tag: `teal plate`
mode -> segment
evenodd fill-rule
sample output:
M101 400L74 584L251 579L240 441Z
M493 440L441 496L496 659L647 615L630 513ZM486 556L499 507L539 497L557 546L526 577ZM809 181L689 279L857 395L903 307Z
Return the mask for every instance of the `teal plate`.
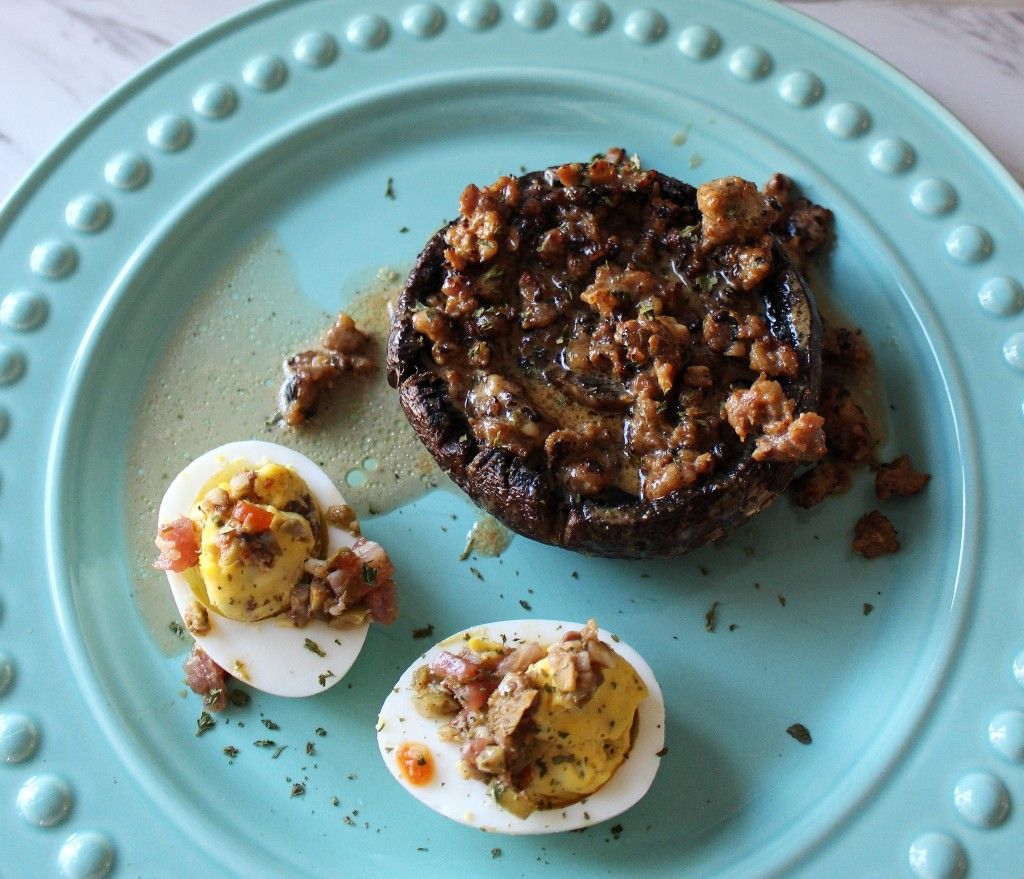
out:
M845 40L777 4L727 0L688 4L529 0L358 4L314 0L263 4L172 51L103 102L40 163L0 213L0 800L3 810L0 874L7 876L441 876L585 876L1018 877L1024 827L1024 607L1021 570L1024 337L1021 246L1024 200L1013 181L966 131L922 92ZM847 495L809 512L782 500L726 543L666 563L592 560L517 538L500 558L457 560L476 511L456 492L438 490L364 522L367 533L389 546L401 581L402 617L393 628L374 628L351 676L322 696L296 702L257 695L197 738L198 700L181 698L181 657L163 651L143 615L129 552L134 527L124 503L142 398L176 326L257 241L272 235L307 306L335 311L378 266L407 266L468 181L585 157L616 143L638 152L646 164L695 182L731 172L760 180L781 169L837 214L838 244L814 280L825 297L864 329L874 347L890 424L880 457L906 453L934 476L925 495L885 506L904 539L901 554L867 563L849 550L852 522L877 504L866 476ZM390 685L423 648L411 630L432 622L436 635L515 615L582 620L592 615L646 655L666 694L668 750L649 796L616 821L559 837L496 838L449 823L400 791L377 756L373 721ZM181 400L181 415L206 423L218 416ZM808 726L814 742L803 746L785 732L793 722ZM227 335L224 367L248 351ZM269 736L288 748L276 755L251 743ZM705 631L705 611L717 600L717 628ZM185 450L151 465L176 470Z

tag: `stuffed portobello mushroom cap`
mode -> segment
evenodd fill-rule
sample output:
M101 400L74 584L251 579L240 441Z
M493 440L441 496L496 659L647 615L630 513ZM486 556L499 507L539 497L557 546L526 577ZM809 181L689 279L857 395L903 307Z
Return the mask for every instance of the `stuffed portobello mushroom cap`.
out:
M396 305L387 350L388 377L412 426L438 463L476 503L519 534L571 550L608 557L669 557L717 540L766 507L787 487L799 466L824 454L822 420L816 415L821 375L821 328L810 290L778 239L786 234L778 203L741 178L725 178L697 187L646 169L614 148L604 157L499 180L489 188L467 187L460 202L460 217L437 232L419 255Z

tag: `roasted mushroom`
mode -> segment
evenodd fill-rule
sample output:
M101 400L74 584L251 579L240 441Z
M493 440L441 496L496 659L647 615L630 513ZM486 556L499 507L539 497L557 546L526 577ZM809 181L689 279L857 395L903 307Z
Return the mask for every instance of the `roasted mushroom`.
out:
M723 178L695 188L611 149L606 156L500 180L488 188L467 187L460 200L460 217L435 234L418 258L395 310L388 348L388 381L398 390L405 413L440 466L482 507L522 535L582 552L613 557L667 556L688 551L718 539L768 505L789 484L798 466L824 455L822 420L816 413L820 381L821 328L810 292L778 240L783 215L777 200L737 177Z

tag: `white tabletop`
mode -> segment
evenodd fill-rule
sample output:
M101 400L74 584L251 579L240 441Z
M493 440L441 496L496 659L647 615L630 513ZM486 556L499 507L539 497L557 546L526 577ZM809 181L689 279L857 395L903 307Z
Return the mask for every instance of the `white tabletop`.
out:
M0 30L0 198L7 195L29 168L89 107L147 62L171 46L224 17L253 4L251 0L0 0L5 25ZM970 128L1020 181L1024 181L1024 8L1019 0L1002 0L1008 9L992 8L990 0L974 0L984 5L949 5L950 1L921 3L844 0L837 2L790 2L797 8L861 43L910 77L940 101Z

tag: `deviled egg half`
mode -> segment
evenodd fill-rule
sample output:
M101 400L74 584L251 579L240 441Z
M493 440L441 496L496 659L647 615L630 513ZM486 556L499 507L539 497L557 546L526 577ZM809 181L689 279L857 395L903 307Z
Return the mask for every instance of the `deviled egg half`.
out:
M226 691L218 685L224 672L270 694L299 697L321 692L337 683L352 666L365 640L370 619L391 623L397 614L392 564L381 546L360 536L358 522L331 480L310 459L286 447L262 441L241 441L219 446L196 459L174 477L159 508L156 567L164 570L183 622L198 644L186 664L189 685L206 697L208 708L222 708Z
M652 784L663 752L665 711L661 691L649 666L636 651L590 621L585 625L549 620L518 620L481 625L455 634L428 650L404 673L383 704L378 721L378 744L386 766L399 783L421 802L450 819L487 831L511 834L538 834L573 830L611 818L638 803Z

